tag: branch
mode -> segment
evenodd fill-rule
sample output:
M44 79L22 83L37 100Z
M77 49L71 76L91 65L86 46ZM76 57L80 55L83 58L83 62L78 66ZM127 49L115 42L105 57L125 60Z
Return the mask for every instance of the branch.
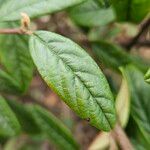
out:
M133 46L137 44L139 39L144 32L150 27L150 18L148 18L143 24L141 27L141 28L138 34L132 39L131 40L126 46L127 50L129 51Z
M116 124L116 125L112 133L112 135L116 140L120 146L122 150L133 150L134 149L128 138L126 134L119 124Z
M25 13L21 13L22 18L21 21L21 27L19 28L9 28L7 29L3 28L5 29L0 29L0 34L29 34L27 35L32 34L32 32L32 30L31 32L29 26L30 28L30 20L29 16Z
M15 28L13 29L0 29L0 34L26 34L19 28Z
M140 46L146 47L150 47L150 41L146 40L144 41L139 41L135 44L139 47L142 47Z

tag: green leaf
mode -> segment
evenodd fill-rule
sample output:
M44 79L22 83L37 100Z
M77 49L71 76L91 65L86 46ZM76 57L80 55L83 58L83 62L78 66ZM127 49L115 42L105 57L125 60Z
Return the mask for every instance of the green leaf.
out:
M130 113L130 94L127 82L125 78L123 78L122 81L120 89L118 95L117 95L115 103L116 103L116 111L118 118L119 122L121 125L121 126L125 128L128 122L129 117Z
M117 19L120 21L124 21L139 22L150 12L150 1L148 0L111 0L113 1L113 5L115 9L117 15Z
M109 67L117 71L118 71L120 66L124 66L131 63L138 67L139 68L143 71L147 70L147 69L149 66L149 64L141 59L141 58L127 53L124 49L117 45L109 43L110 42L103 41L99 41L97 42L93 42L92 49L92 50L95 55L96 59L100 62L101 62L108 67Z
M94 0L96 4L97 3L100 7L108 8L106 7L110 6L111 2L110 4L110 0Z
M10 108L6 102L5 99L0 96L0 136L8 137L13 136L19 133L20 131L20 125L15 115Z
M43 15L50 13L54 13L54 12L62 10L68 7L70 7L74 5L78 4L84 1L85 0L62 0L64 1L56 0L22 0L20 3L20 0L11 0L7 1L0 6L0 21L9 21L20 20L21 18L20 12L21 13L23 12L28 14L31 18Z
M52 114L41 107L39 106L35 106L33 105L28 107L29 108L31 113L34 117L42 132L43 131L47 136L47 137L51 139L53 143L55 143L57 147L62 150L78 150L79 148L77 144L73 138L73 137L70 131L63 125L61 121L60 121L54 116Z
M15 100L9 100L8 103L13 111L16 115L18 119L18 121L19 121L23 131L29 134L39 134L41 131L33 116L32 115L32 114L26 105L23 104L18 102Z
M140 129L140 128L137 123L133 120L134 119L130 117L130 119L128 125L126 129L126 134L127 132L128 136L130 139L135 149L140 150L145 150L149 149L150 144L147 140L146 141L144 136L143 134Z
M2 85L6 86L6 90L1 88L0 89L7 92L7 85L10 84L14 84L14 85L16 88L12 88L11 90L14 94L15 91L16 93L19 92L18 94L23 93L26 91L29 85L32 78L33 70L33 63L28 49L28 45L27 41L28 39L26 36L22 35L0 35L0 61L5 72L5 73L2 74L7 74L6 78L5 76L6 80L8 78L7 76L9 76L10 77L12 81L9 80L10 83L9 84L7 80L5 81L1 78L2 82L4 82L4 84ZM4 23L6 24L0 24L1 29L3 27L13 28L16 27L16 24ZM17 87L18 88L17 92L16 89Z
M17 117L24 132L29 134L30 135L40 135L40 138L42 135L44 139L48 137L49 139L53 141L53 143L61 149L78 149L78 146L70 132L62 123L61 121L60 121L52 114L39 106L29 105L24 105L18 102L13 100L14 101L8 101L10 106L15 113Z
M150 68L145 75L144 77L146 82L149 83L150 83Z
M31 55L38 70L43 78L46 82L62 99L66 104L78 114L81 118L90 120L90 124L98 128L103 130L108 131L114 126L115 122L115 111L113 97L108 84L103 74L97 65L89 55L80 47L76 44L70 40L62 36L58 35L54 33L43 31L37 31L32 35L29 43Z
M131 65L128 66L123 68L122 67L122 71L125 76L126 76L128 83L130 91L131 99L131 115L136 124L139 129L140 133L142 134L144 139L143 139L149 146L150 144L150 140L149 142L150 136L150 108L149 110L150 102L150 86L146 83L145 82L143 77L143 73L135 67Z
M113 21L114 21L115 17L113 10L111 7L106 9L104 8L100 8L95 1L87 0L89 1L87 1L82 4L75 7L69 12L70 16L74 22L75 21L78 24L84 26L90 27L95 26L100 26L105 25Z
M0 91L2 92L9 93L18 94L16 93L21 92L20 89L20 87L18 83L7 73L2 70L0 70Z

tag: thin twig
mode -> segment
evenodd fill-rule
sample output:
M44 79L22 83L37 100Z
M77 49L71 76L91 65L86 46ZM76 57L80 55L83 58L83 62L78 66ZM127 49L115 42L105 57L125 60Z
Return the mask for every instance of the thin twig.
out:
M32 34L32 31L31 31L24 30L20 28L16 28L10 29L12 28L8 29L10 28L6 29L0 29L0 34Z
M139 41L135 44L139 47L142 47L140 46L145 47L150 47L150 41L146 40L144 41Z
M114 129L112 133L112 136L115 138L122 150L133 150L133 147L126 134L122 128L119 124L117 124Z
M24 34L22 30L18 28L13 28L15 29L0 29L0 34Z
M150 18L148 18L143 24L141 27L141 28L138 34L132 39L131 40L126 46L127 50L129 51L133 46L137 44L142 34L146 31L147 31L147 30L150 26Z

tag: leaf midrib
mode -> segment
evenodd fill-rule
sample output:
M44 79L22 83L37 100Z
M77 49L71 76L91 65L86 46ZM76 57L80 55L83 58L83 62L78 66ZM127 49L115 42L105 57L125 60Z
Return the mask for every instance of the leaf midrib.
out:
M108 118L104 112L104 111L95 98L97 97L94 97L92 93L89 89L84 83L78 75L74 73L73 69L68 65L64 62L64 60L53 51L53 52L61 61L62 59L62 63L63 62L65 66L69 67L69 68L72 72L74 76L76 76L81 82L87 90L92 98L94 99L92 100L95 100L97 104L100 108L109 126L109 128L113 128L111 125L111 124ZM47 49L51 49L45 41L35 33L34 34L37 38L37 40L38 38L40 42L44 43L44 45L47 45L45 46L49 48ZM103 94L103 96L100 97L99 95L97 98L103 98L108 100L110 99L106 98Z

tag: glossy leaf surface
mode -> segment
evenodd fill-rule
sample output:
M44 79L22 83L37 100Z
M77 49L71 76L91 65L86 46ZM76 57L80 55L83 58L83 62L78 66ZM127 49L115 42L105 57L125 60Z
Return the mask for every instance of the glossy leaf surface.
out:
M70 107L78 114L81 118L90 120L90 124L100 129L108 131L114 126L115 122L115 111L114 106L113 97L108 84L103 74L97 65L89 55L79 46L70 40L62 36L58 35L54 33L43 31L36 31L31 37L29 45L30 45L30 51L35 64L37 66L38 70L43 78L46 82L62 99Z

